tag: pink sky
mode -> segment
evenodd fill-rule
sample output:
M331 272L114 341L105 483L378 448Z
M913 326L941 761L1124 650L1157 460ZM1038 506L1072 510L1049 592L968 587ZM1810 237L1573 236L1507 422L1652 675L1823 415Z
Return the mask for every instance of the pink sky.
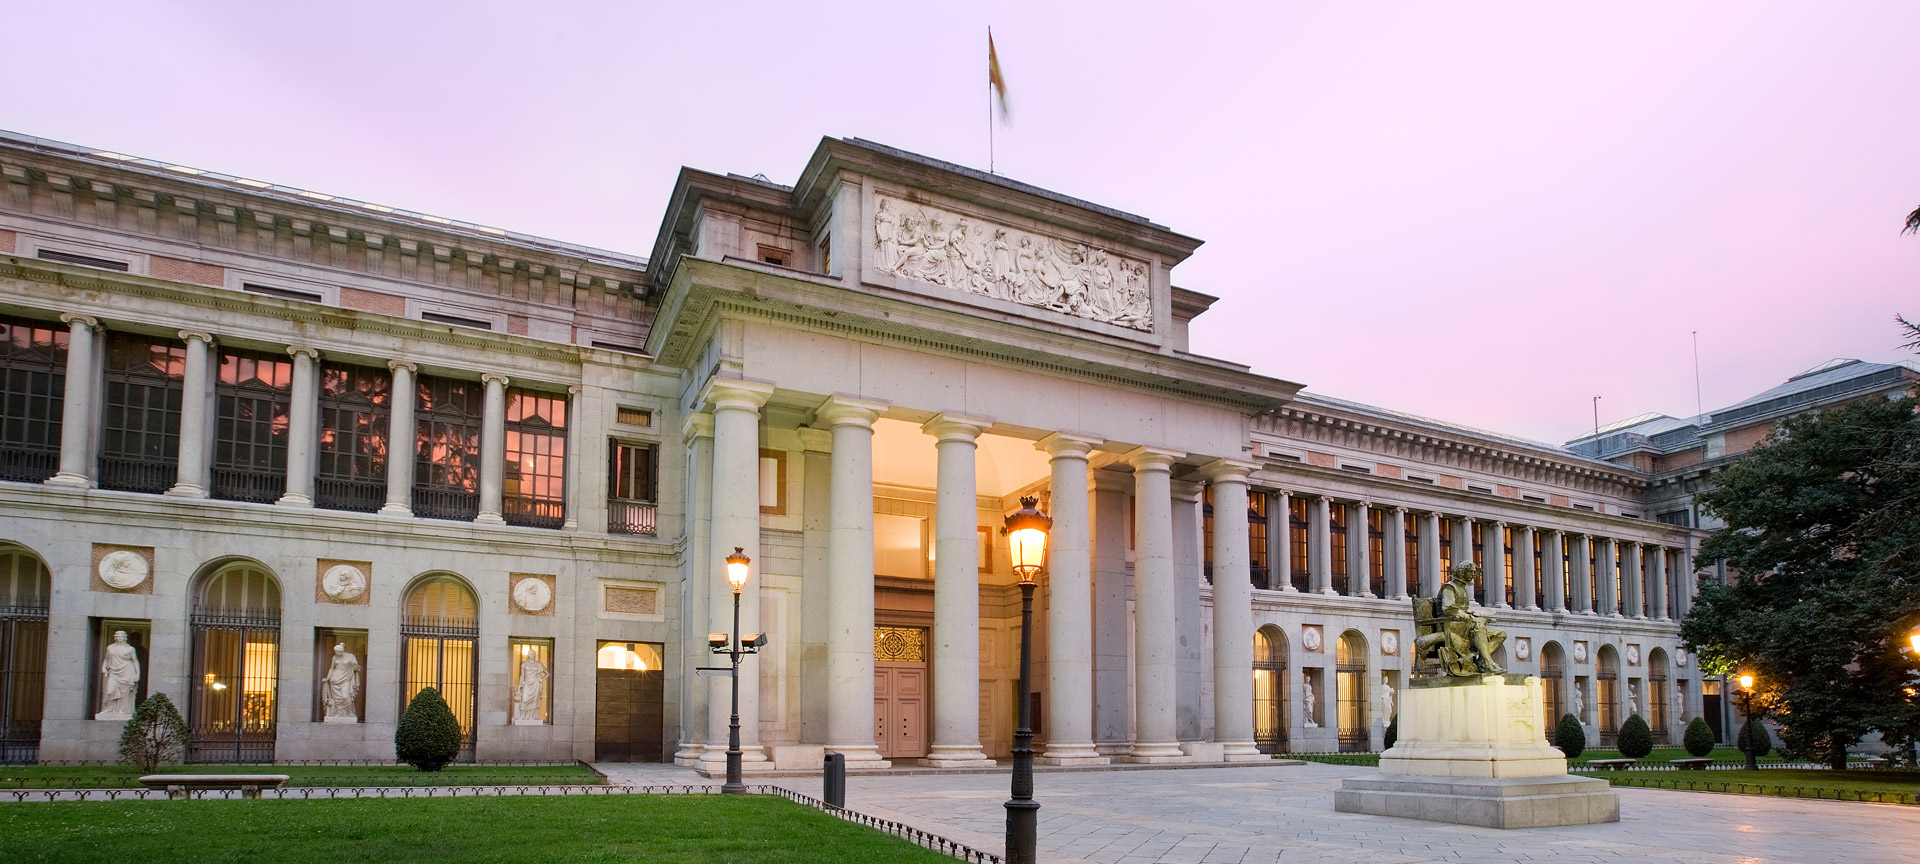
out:
M1149 217L1208 243L1175 273L1178 284L1223 298L1195 327L1194 347L1331 395L1553 442L1590 429L1596 393L1603 423L1651 410L1684 416L1696 407L1690 333L1699 330L1705 407L1728 405L1834 356L1904 360L1892 314L1920 315L1920 239L1897 232L1920 198L1920 3L1262 3L1212 11L1199 4L767 4L385 3L310 5L122 2L22 5L10 12L9 87L1 128L630 252L647 252L679 165L793 180L821 135L861 137L977 167L987 164L984 29L991 23L1009 85L1013 125L999 132L997 169L1007 176Z

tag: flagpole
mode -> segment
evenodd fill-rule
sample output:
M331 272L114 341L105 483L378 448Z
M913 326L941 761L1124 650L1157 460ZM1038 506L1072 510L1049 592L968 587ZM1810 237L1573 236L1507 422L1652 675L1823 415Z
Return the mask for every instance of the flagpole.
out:
M989 173L995 173L994 120L993 110L994 88L990 79L988 91L989 147ZM988 26L990 47L991 49L991 27Z

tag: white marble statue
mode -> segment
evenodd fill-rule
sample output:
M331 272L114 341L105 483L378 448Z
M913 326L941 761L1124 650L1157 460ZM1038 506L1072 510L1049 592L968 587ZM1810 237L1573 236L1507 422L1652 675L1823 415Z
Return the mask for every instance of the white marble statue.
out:
M1315 711L1316 697L1311 680L1303 683L1304 723L1304 728L1318 728L1319 724L1315 720Z
M532 652L524 654L520 669L519 681L513 690L513 709L512 724L517 725L538 725L545 722L542 713L544 706L544 688L549 676L548 670Z
M1637 704L1638 696L1637 689L1630 683L1627 688L1627 712L1629 716L1639 713Z
M1576 688L1572 693L1571 702L1571 712L1582 725L1587 724L1584 698L1580 689Z
M1380 716L1380 724L1384 728L1390 724L1394 709L1395 690L1388 681L1383 681L1381 685L1381 700L1382 710Z
M116 631L106 649L101 666L102 682L101 709L94 717L98 720L126 720L131 718L136 706L141 669L136 649L130 645L125 631Z
M1689 719L1687 716L1687 706L1685 692L1684 688L1677 681L1674 686L1674 690L1673 703L1676 707L1676 711L1677 719L1683 723Z
M324 722L333 723L357 723L359 719L357 711L357 700L360 690L360 678L361 666L356 656L346 651L344 644L336 644L323 688Z

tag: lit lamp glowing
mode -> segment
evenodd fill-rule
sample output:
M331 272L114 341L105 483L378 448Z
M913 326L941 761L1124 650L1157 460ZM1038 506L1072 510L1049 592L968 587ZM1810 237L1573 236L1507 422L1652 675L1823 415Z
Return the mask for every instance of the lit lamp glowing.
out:
M1755 678L1752 674L1740 674L1737 679L1742 692L1743 704L1743 733L1740 737L1747 770L1758 770L1756 748L1758 743L1755 739L1759 733L1764 732L1764 726L1757 721L1753 714L1752 706Z
M727 579L736 595L740 593L748 577L749 557L743 554L743 547L736 547L735 552L725 558L725 563L727 574Z
M1920 627L1917 627L1910 635L1910 642L1912 649L1916 654L1920 654Z
M725 558L726 577L733 591L733 627L731 636L726 633L709 633L708 640L712 653L729 655L731 660L731 712L729 728L729 746L726 752L726 779L721 791L730 794L745 794L746 788L742 781L742 753L740 739L739 694L739 667L743 656L756 653L767 642L765 633L740 634L741 594L749 575L750 560L741 547L736 547L734 552Z
M1039 806L1033 799L1030 703L1030 665L1033 597L1038 572L1044 567L1048 538L1053 519L1036 508L1037 499L1029 496L1020 498L1021 509L1006 517L1003 532L1007 538L1012 568L1020 580L1023 601L1016 730L1012 751L1013 759L1012 796L1005 806L1007 813L1006 864L1032 864L1036 861L1037 813Z

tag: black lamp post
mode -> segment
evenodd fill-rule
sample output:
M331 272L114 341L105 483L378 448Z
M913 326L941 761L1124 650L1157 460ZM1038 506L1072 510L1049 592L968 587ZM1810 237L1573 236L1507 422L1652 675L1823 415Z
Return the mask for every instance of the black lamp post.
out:
M1012 797L1004 804L1007 812L1006 864L1034 864L1036 857L1038 803L1033 800L1033 759L1030 708L1030 664L1033 598L1036 574L1043 568L1048 535L1053 520L1037 509L1035 497L1021 497L1021 509L1006 518L1003 531L1007 537L1013 570L1019 578L1023 601L1016 730L1013 748Z
M1741 738L1742 748L1746 761L1746 770L1758 770L1754 723L1752 708L1754 676L1747 674L1741 674L1738 679L1742 694L1743 729Z
M766 643L766 633L740 634L740 608L742 588L747 579L750 560L743 552L743 547L736 547L735 552L726 557L727 578L733 590L733 626L732 635L725 633L709 633L709 644L713 653L729 655L731 660L731 706L728 747L726 754L726 779L721 792L728 794L744 794L747 788L742 781L742 755L740 735L739 696L739 669L743 655L757 654L757 649Z
M1909 638L1912 652L1910 656L1917 662L1920 662L1920 626L1917 626L1910 634ZM1920 736L1916 736L1913 745L1914 764L1916 769L1920 769ZM1905 690L1910 699L1916 695L1916 688L1910 687Z

